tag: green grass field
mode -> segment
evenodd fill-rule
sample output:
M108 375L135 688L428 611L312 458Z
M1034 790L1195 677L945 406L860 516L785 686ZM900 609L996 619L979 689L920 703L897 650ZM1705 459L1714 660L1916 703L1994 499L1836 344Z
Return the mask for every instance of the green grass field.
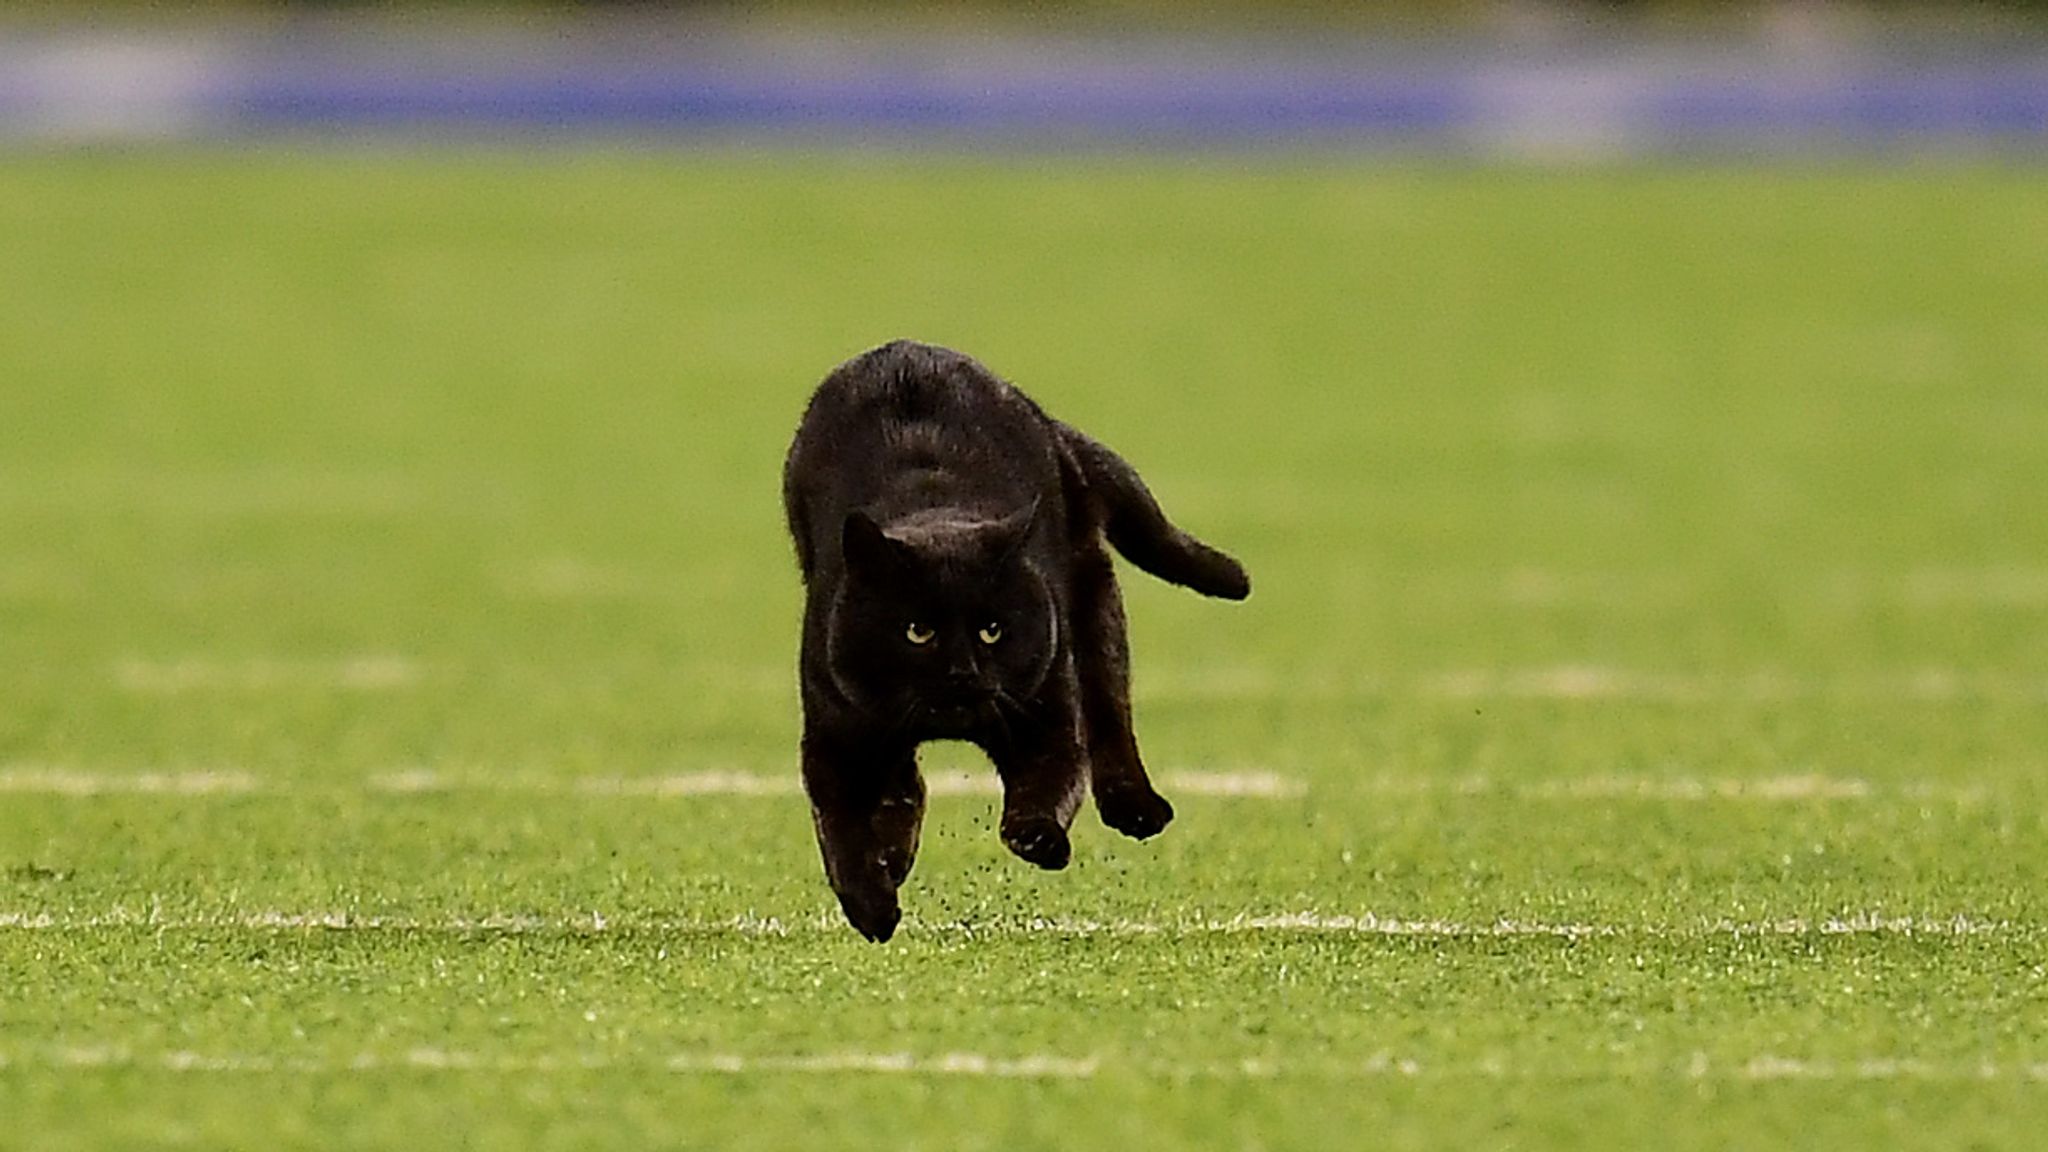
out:
M1989 168L1555 171L1291 162L331 152L14 156L0 176L0 1145L60 1149L151 1144L907 1148L2032 1146L2048 1110L2048 172ZM1000 850L977 756L939 747L926 762L943 780L897 941L871 947L837 920L794 781L796 580L776 501L781 455L809 387L843 356L899 335L967 348L1139 464L1179 520L1247 560L1258 591L1230 607L1128 576L1142 741L1181 818L1159 841L1124 842L1083 813L1069 872L1042 876Z

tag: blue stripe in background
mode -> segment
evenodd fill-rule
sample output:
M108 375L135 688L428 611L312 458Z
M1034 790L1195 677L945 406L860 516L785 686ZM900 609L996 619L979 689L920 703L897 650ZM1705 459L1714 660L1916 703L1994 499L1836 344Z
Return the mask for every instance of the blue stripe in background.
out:
M1874 52L1836 48L1812 58L1716 43L1585 42L1536 48L1475 41L1223 44L1162 39L1082 40L760 38L712 31L647 38L605 29L549 38L378 38L341 25L263 36L223 34L156 41L89 34L0 39L0 139L215 138L387 134L606 134L661 142L696 138L1245 147L1310 144L1514 151L1778 151L1789 147L2041 149L2048 144L2048 46L2013 42L1934 43Z

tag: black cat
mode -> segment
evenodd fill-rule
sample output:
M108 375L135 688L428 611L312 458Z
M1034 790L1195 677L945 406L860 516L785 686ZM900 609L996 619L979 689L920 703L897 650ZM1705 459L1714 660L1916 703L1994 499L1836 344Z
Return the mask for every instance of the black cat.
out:
M1108 544L1145 571L1205 594L1235 600L1249 595L1249 578L1238 562L1171 525L1132 467L1105 446L1045 414L1035 403L965 354L900 340L856 357L828 375L810 401L785 463L784 503L807 593L801 648L802 770L828 879L852 925L871 940L887 941L901 918L897 895L916 854L926 795L914 756L918 743L933 739L971 740L989 754L1003 785L1000 837L1015 854L1046 869L1062 869L1071 856L1067 830L1090 781L1102 820L1141 840L1163 830L1174 811L1154 790L1139 757L1130 715L1125 621Z

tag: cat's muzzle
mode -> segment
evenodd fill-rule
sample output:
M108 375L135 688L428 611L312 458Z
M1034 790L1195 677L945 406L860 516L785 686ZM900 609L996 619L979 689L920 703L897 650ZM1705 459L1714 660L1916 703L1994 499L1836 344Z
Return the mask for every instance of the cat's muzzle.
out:
M942 737L965 736L986 726L996 712L994 693L978 685L970 686L961 685L933 694L923 708L924 719L935 735Z

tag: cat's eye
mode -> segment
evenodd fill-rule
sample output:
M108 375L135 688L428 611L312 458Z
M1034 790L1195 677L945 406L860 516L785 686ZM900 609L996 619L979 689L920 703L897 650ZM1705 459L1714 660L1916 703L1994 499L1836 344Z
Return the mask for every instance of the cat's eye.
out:
M998 642L1002 636L1002 628L1000 624L995 622L990 622L982 627L977 634L980 641L986 645L992 645Z
M910 644L921 646L927 644L934 638L935 634L934 630L912 621L906 628L905 637Z

